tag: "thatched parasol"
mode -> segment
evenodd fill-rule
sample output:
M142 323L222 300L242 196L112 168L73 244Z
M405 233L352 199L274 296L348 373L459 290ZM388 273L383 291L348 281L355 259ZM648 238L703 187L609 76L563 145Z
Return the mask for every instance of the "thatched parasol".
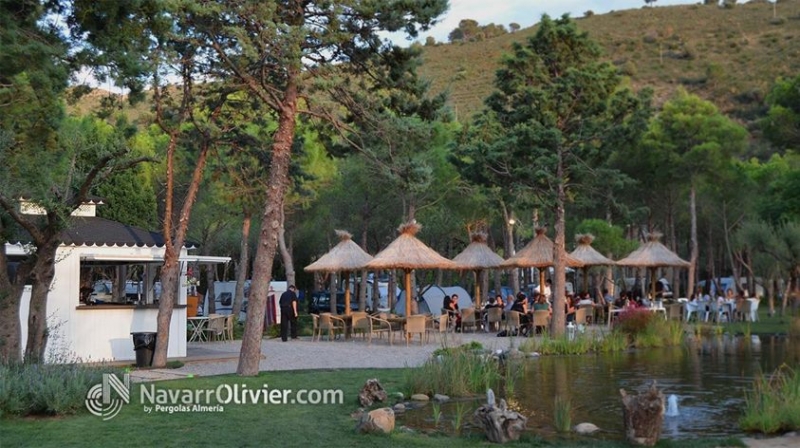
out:
M458 269L467 270L473 270L475 277L475 307L480 310L481 291L480 290L480 273L483 269L499 267L504 260L494 252L489 247L486 243L487 237L486 233L480 232L475 232L470 235L471 243L460 253L452 260L458 264Z
M544 268L551 267L554 263L554 256L555 244L545 234L546 228L541 227L536 229L536 236L522 249L501 264L502 267L537 268L540 270L540 291L544 291L543 287L545 279ZM566 265L570 267L582 267L583 263L564 252Z
M352 236L349 232L341 230L335 230L336 234L341 241L329 251L313 263L303 269L308 272L335 272L342 271L345 296L345 314L350 314L350 299L349 276L350 271L363 269L368 262L372 260L372 257L351 240ZM336 310L332 308L331 312L335 314Z
M574 251L570 253L570 256L583 262L584 291L588 291L588 268L591 266L611 266L616 265L616 262L604 256L592 247L591 244L595 237L590 234L577 234L576 238L578 245Z
M365 268L377 270L401 269L405 272L406 315L411 315L411 289L410 272L415 269L458 269L458 264L442 256L419 240L415 236L421 227L415 220L402 225L398 228L399 236L380 252L367 264Z
M659 241L662 236L660 232L654 232L647 235L647 242L642 245L626 257L617 261L617 265L623 266L640 267L645 267L651 269L651 293L655 298L655 269L659 267L688 267L692 265L689 262L682 259L676 254L670 250Z

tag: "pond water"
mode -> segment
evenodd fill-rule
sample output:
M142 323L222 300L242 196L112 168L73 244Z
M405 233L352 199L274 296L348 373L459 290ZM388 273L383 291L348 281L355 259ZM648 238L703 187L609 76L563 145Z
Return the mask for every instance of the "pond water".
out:
M619 390L623 388L629 393L642 393L654 379L665 396L675 395L678 415L665 417L662 438L679 439L698 436L712 437L742 434L737 423L743 408L745 391L749 391L754 378L760 374L772 372L784 362L794 367L800 365L800 343L778 336L749 338L721 336L687 342L685 346L660 349L651 349L599 355L545 356L527 361L523 375L515 384L513 396L507 400L512 407L528 417L528 430L545 437L555 434L553 417L555 396L566 397L572 405L572 424L591 422L603 429L603 438L623 438L622 406ZM439 429L452 432L452 422L459 411L466 415L465 421L470 421L473 411L486 401L482 399L442 404ZM434 427L432 405L408 412L398 419L403 425L421 429ZM498 398L505 396L502 390L497 392Z

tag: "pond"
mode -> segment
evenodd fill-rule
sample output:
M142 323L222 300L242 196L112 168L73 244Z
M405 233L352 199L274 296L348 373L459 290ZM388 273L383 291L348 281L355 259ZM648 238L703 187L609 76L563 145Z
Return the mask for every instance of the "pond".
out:
M523 376L515 383L513 396L507 400L512 407L528 417L528 430L545 438L555 434L553 415L555 396L567 397L572 407L572 424L592 422L604 430L602 438L623 438L622 408L619 390L623 388L629 393L641 393L654 379L665 396L676 395L678 415L665 417L662 438L679 439L697 436L712 437L742 434L738 424L744 402L745 391L750 391L753 379L761 373L770 373L785 362L794 367L800 365L800 344L781 336L719 337L688 341L685 346L659 349L635 350L621 353L569 356L545 356L526 361ZM482 399L456 402L441 405L441 418L439 428L451 432L453 418L459 411L465 415L464 421L471 421L472 412L486 400ZM432 404L409 412L399 419L407 427L424 429L433 427ZM498 398L503 396L503 391L499 391Z

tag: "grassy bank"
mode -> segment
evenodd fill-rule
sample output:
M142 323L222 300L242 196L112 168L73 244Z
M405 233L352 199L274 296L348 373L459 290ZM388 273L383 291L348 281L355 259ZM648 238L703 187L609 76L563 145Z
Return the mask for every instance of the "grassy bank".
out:
M784 366L773 373L768 375L763 375L754 382L753 390L746 395L746 403L743 416L740 420L740 426L746 431L776 434L800 429L800 372L792 369L787 366Z

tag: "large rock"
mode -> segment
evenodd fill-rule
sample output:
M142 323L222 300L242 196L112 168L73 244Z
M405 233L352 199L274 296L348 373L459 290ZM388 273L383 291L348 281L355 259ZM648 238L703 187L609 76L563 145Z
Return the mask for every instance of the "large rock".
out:
M362 433L390 433L394 430L395 424L395 412L390 408L379 408L363 415L356 427L356 431Z
M663 393L657 389L655 380L644 394L636 395L628 395L624 389L620 389L623 405L623 412L624 428L627 440L633 444L648 446L654 446L659 439L664 418L665 410L665 399Z
M387 393L376 378L367 380L359 393L359 403L365 407L370 407L375 402L384 402L387 398Z
M442 403L450 400L450 397L446 395L442 394L434 394L433 399L434 402Z
M574 427L574 431L579 434L584 435L589 435L599 430L599 427L591 423L580 423Z

